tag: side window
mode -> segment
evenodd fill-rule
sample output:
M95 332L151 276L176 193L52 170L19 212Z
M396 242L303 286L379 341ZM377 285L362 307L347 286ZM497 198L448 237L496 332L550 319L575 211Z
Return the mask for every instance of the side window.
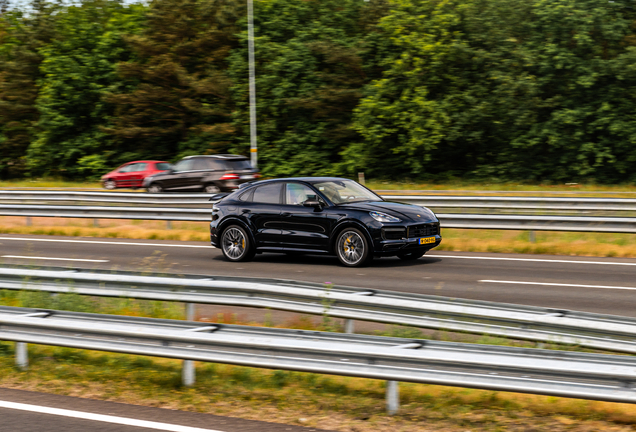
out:
M268 184L258 187L254 192L253 198L253 202L258 203L276 204L280 204L280 198L282 183L271 183L273 184Z
M132 167L131 172L136 172L145 171L147 168L147 163L136 163L138 164L134 164L133 169Z
M175 165L174 170L175 171L188 171L192 169L193 161L192 159L187 159L179 162Z
M123 167L118 170L119 173L126 173L131 172L131 170L138 164L130 164Z
M206 170L210 169L208 162L206 159L195 159L193 165L193 170Z
M246 202L251 202L253 197L254 191L254 189L250 189L252 190L247 191L239 196L239 201Z
M216 159L210 158L208 161L209 166L210 164L210 169L219 170L225 170L228 168L222 163L224 162Z
M303 205L304 202L308 200L316 200L317 198L316 193L311 189L307 186L302 184L296 183L287 183L286 188L285 199L286 197L285 203L289 205Z
M172 166L168 163L157 163L156 165L156 169L159 170L169 170L171 167Z

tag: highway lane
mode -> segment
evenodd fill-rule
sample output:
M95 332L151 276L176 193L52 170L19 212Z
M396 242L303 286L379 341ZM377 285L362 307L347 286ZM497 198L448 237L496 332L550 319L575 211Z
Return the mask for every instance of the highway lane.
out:
M241 419L214 415L148 407L54 395L17 390L0 388L0 432L86 432L157 432L161 431L182 432L329 432L324 430L315 428Z
M1 235L0 240L0 261L6 263L136 270L213 275L278 278L382 289L531 305L631 316L636 316L636 259L495 254L487 254L435 251L414 262L405 262L395 258L376 259L372 266L364 268L346 268L339 265L335 257L300 255L267 254L257 255L253 262L231 263L223 260L221 252L201 242L159 241L40 236Z

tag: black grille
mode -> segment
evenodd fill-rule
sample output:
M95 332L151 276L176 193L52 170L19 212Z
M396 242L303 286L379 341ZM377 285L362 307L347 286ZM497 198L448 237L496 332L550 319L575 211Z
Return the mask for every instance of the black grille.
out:
M431 236L439 234L439 224L423 224L421 225L416 225L408 227L408 237L410 238Z
M405 238L406 234L406 229L404 228L383 228L382 233L384 239L387 240L397 240Z

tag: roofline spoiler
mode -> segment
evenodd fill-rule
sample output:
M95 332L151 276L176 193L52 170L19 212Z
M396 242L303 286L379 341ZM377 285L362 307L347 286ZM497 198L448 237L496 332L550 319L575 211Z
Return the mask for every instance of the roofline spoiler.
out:
M218 201L222 199L231 194L231 192L227 193L219 193L215 194L210 197L209 201Z

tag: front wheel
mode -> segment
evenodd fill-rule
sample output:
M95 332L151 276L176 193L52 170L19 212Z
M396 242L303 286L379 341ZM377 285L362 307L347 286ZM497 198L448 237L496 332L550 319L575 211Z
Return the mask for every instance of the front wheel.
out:
M103 187L108 190L112 190L116 188L117 186L117 185L115 181L111 179L104 181Z
M373 256L370 249L370 244L362 232L354 228L346 228L338 235L336 243L336 250L338 258L343 265L350 267L359 267L367 264L372 260Z
M152 193L160 193L164 190L163 189L159 184L154 183L150 185L149 185L147 189L147 192Z
M221 247L223 255L227 260L235 262L251 260L254 257L255 249L252 245L249 237L246 232L241 226L235 225L231 225L223 231L221 238Z
M396 255L401 259L407 261L411 260L415 260L420 258L427 252L425 251L414 251L412 252L404 253Z

